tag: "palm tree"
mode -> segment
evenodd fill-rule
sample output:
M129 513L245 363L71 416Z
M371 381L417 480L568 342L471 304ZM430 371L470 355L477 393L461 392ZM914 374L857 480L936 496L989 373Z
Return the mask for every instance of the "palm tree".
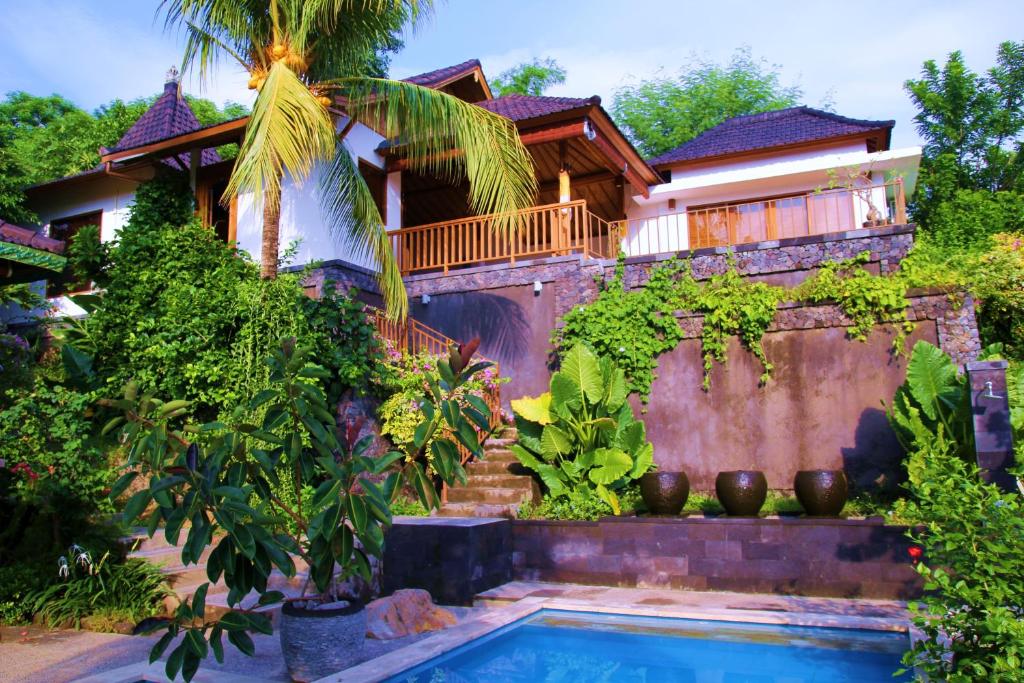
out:
M343 141L353 122L360 121L403 146L412 168L448 179L469 179L469 206L476 214L495 213L506 216L496 228L511 229L515 212L530 206L537 189L532 163L511 121L441 92L413 84L365 75L366 66L379 46L394 40L394 35L431 9L431 0L161 0L168 27L182 27L187 35L183 68L197 67L202 79L219 57L230 57L246 69L257 95L225 196L250 192L263 197L262 276L277 276L281 186L286 174L296 182L306 181L317 166L321 168L319 193L325 219L335 233L345 235L360 254L371 256L379 265L379 282L388 312L394 317L405 317L408 306L403 283L376 204ZM337 122L347 118L339 133Z

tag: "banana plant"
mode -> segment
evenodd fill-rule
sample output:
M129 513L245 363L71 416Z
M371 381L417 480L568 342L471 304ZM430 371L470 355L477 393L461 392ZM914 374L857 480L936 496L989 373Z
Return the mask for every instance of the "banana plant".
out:
M560 370L552 374L549 391L539 396L511 401L518 432L518 443L510 447L521 463L540 477L552 498L567 497L572 493L593 493L610 506L616 515L620 513L617 492L653 467L653 446L646 439L644 424L636 419L627 400L628 390L624 374L609 358L599 358L585 345L575 345L563 358Z

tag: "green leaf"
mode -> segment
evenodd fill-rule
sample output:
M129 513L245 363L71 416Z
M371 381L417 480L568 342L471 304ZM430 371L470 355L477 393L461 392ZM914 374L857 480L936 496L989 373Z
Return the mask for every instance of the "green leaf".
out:
M527 397L511 401L511 407L516 414L526 420L543 425L549 424L553 421L549 410L551 403L551 393L549 392L533 398Z
M167 631L157 642L150 651L149 659L149 663L152 664L160 658L174 638L174 634L170 631Z
M650 470L653 465L653 445L647 442L636 454L629 475L630 479L637 479L645 473Z
M129 525L138 518L149 503L151 499L151 493L147 488L134 494L127 502L124 511L124 522Z
M585 345L577 344L563 356L560 371L577 385L588 401L595 403L601 400L603 392L602 379L599 364L596 356Z
M545 459L549 462L555 461L560 456L567 454L572 450L572 442L567 434L554 424L550 424L545 426L541 436L541 441L542 453Z
M368 514L365 502L360 495L350 494L347 499L351 517L353 523L357 534L361 535L365 532L368 520Z
M138 475L138 471L130 471L121 476L111 488L109 498L113 500L119 498L121 495L130 485Z
M243 613L233 610L222 615L218 622L219 626L224 630L231 631L243 630L248 628L249 624Z
M209 583L202 583L192 596L191 607L193 612L198 619L203 619L205 614L205 604Z
M907 384L913 397L920 405L927 417L933 420L938 419L940 398L959 391L960 385L957 376L957 369L950 358L940 349L924 341L918 341L914 347L907 368Z
M228 630L228 640L239 650L249 656L255 656L255 646L250 636L242 630Z
M588 473L589 479L596 484L607 485L612 483L623 477L631 469L633 462L629 455L619 449L601 448L593 451L595 468Z
M182 642L173 650L166 663L165 668L165 673L168 678L173 681L181 669L183 663L186 646L185 642Z
M202 658L206 656L208 651L207 647L207 643L203 636L201 631L196 629L188 629L185 634L184 643L188 645L189 649L198 657Z
M269 591L260 595L258 604L262 606L274 604L282 601L285 597L284 593L274 590L276 591Z
M211 630L209 637L209 644L217 662L223 664L224 660L224 653L222 639L223 630L220 625L216 625Z

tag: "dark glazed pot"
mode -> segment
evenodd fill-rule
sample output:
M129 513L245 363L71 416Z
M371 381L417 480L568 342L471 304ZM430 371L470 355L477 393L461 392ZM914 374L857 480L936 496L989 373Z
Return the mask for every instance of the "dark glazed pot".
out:
M815 516L837 516L842 510L847 500L848 494L848 485L845 473L841 470L810 470L798 472L795 477L794 486L796 497L808 515Z
M756 516L764 503L767 493L767 482L763 472L757 471L738 470L721 472L717 475L715 485L717 498L730 516Z
M362 604L355 603L337 609L311 610L299 607L291 602L285 602L282 607L281 619L279 627L281 647L287 670L293 681L306 682L313 681L349 667L361 660L367 631L367 614Z
M688 498L690 486L688 478L685 472L670 472L659 471L644 473L639 479L642 498L651 514L664 515L678 515L682 510Z

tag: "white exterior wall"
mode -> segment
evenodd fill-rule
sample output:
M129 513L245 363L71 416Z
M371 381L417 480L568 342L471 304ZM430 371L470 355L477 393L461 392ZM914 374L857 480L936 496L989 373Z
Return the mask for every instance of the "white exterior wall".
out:
M325 223L321 214L319 198L319 173L315 171L300 186L287 177L282 188L280 235L282 252L293 241L300 240L299 248L291 265L304 265L312 262L338 259L374 270L378 269L375 261L367 254L360 253L344 236L335 236ZM238 247L246 250L258 263L260 255L262 224L262 204L249 194L239 196L236 241ZM355 161L361 159L383 170L385 166L385 159L375 151L383 138L367 127L357 123L346 136L345 143ZM401 173L387 174L387 193L386 228L391 229L401 228ZM345 121L340 121L339 128L344 126Z
M98 178L83 180L47 197L46 203L34 206L39 218L39 223L47 234L52 221L101 211L100 236L103 243L116 239L118 233L127 221L138 183L124 179L108 176ZM53 314L57 316L85 316L85 311L71 302L68 297L62 296L50 300L54 307ZM40 282L33 286L41 293L45 290L44 283Z
M629 256L689 249L689 239L686 211L690 207L722 203L735 203L780 195L812 192L817 189L826 189L830 180L829 169L835 169L842 176L843 169L854 167L870 173L876 183L884 182L886 171L897 171L903 175L908 197L912 190L922 149L916 147L873 153L867 153L862 144L851 143L830 148L786 153L760 159L736 161L698 167L673 169L671 182L652 187L649 199L634 195L627 204L628 229L622 243L623 250ZM854 203L855 225L859 226L865 219L868 209L867 203L857 198ZM872 190L872 200L883 214L887 211L884 190ZM675 208L669 208L669 200L675 200Z

